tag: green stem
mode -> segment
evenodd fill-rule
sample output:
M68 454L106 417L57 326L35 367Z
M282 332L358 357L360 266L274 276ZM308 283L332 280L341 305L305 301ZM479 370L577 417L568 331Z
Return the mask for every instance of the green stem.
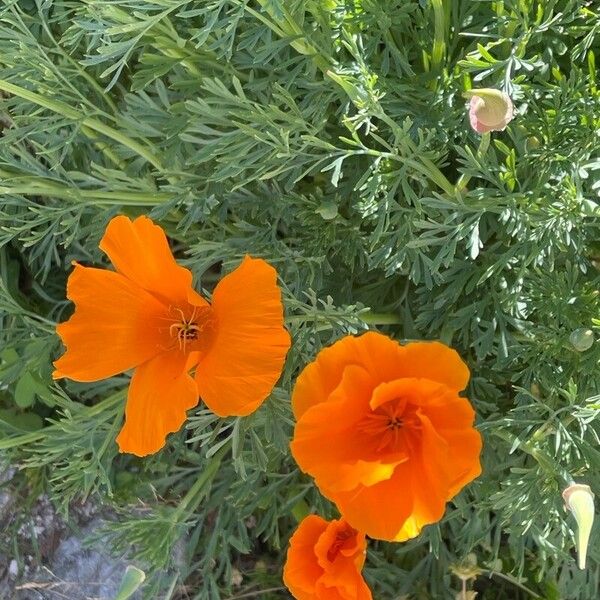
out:
M393 313L379 313L368 311L360 314L360 318L366 323L372 325L402 324L403 320L397 315Z
M114 205L119 205L128 204L138 206L155 206L172 198L172 194L162 193L143 193L114 191L106 192L91 190L85 190L65 188L61 189L57 187L19 186L0 186L0 194L5 195L35 195L77 200L97 200L99 204Z
M224 456L230 449L231 441L220 448L212 457L208 465L201 474L186 494L180 501L173 515L175 521L179 521L182 515L191 504L192 508L189 510L194 510L196 504L193 504L194 500L197 503L200 499L200 493L216 474L219 467Z
M11 185L4 183L0 183L0 195L44 196L76 201L93 201L99 204L112 205L154 206L172 199L173 195L165 192L135 192L115 190L108 191L73 188L40 178L38 182ZM0 178L5 178L7 173L0 171Z
M539 466L550 475L561 477L567 486L570 482L570 476L568 472L561 468L552 459L552 458L529 441L519 441L517 447L524 452L528 454L535 459ZM509 444L513 445L518 438L505 431L496 429L491 432L494 435L505 441Z
M535 598L541 599L542 597L532 590L528 588L522 584L517 580L503 573L497 571L493 571L485 569L482 569L482 573L488 573L490 577L497 576L512 584L526 592Z
M445 54L445 14L442 0L432 0L432 5L434 13L434 41L432 50L431 65L431 70L434 72L438 70Z
M126 164L124 160L120 159L112 149L111 145L102 140L100 136L94 131L82 125L81 130L89 139L93 141L94 146L101 152L120 170L125 171L126 169Z
M163 173L165 170L160 162L148 148L113 128L92 117L85 116L78 111L67 104L60 101L50 99L4 80L0 80L0 90L24 99L63 116L72 119L89 128L123 145L142 157L160 172Z
M251 79L247 74L240 71L228 63L218 60L213 52L198 49L194 47L191 50L187 40L179 36L178 32L168 18L164 18L162 22L157 26L157 30L173 42L173 46L168 46L163 43L162 36L156 36L156 40L151 43L153 47L168 57L178 59L182 67L188 71L191 75L199 79L203 79L204 75L196 65L195 62L199 62L232 77L236 77L241 81L247 82Z
M310 508L305 499L300 499L292 508L292 515L297 523L300 523L304 518L310 514Z
M249 598L257 596L262 596L268 593L272 593L276 592L285 591L288 589L280 586L281 587L275 587L253 591L247 592L227 598L226 600L240 600L244 598Z

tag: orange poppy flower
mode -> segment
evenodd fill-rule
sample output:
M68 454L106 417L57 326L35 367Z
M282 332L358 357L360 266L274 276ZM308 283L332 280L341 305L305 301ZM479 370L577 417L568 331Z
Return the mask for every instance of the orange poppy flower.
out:
M283 572L283 581L296 600L371 600L372 595L361 574L366 554L366 542L364 534L358 532L342 519L329 522L316 515L310 515L301 522L291 539Z
M315 361L307 366L297 379L292 398L293 409L297 422L291 447L293 455L303 471L313 476L322 493L336 503L342 515L352 526L374 538L392 541L401 541L417 536L423 526L437 521L443 516L445 505L461 488L480 474L481 435L473 428L474 412L468 400L457 395L467 384L470 373L455 351L438 342L417 342L402 346L382 334L370 332L358 337L348 336L320 352Z
M156 452L164 445L167 434L178 430L186 418L186 411L197 404L199 396L218 416L246 415L254 411L269 394L279 377L291 339L283 324L283 309L275 270L263 260L246 257L235 270L223 278L216 287L210 304L192 288L192 273L176 263L162 229L144 215L132 221L123 215L110 220L100 246L112 262L117 272L76 265L67 283L67 297L75 303L75 311L71 318L56 329L67 349L55 363L54 379L65 377L82 382L97 381L134 368L126 406L125 423L116 440L121 451L143 456ZM189 374L195 367L195 377Z

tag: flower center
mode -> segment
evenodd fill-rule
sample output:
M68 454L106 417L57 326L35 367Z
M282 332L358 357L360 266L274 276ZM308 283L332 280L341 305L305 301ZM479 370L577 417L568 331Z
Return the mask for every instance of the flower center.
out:
M413 432L420 428L420 424L415 407L407 403L404 398L397 398L382 405L367 414L361 422L361 430L366 434L379 440L376 451L380 451L386 448L393 451L402 449L406 450Z
M327 553L327 558L329 562L334 562L342 548L348 539L352 538L356 533L355 529L349 528L338 532L335 539L331 545Z
M169 330L170 336L176 340L181 350L185 352L187 345L199 340L201 334L209 322L209 307L204 307L200 308L194 307L192 313L188 316L180 309L174 309L178 316L174 323L170 324Z
M389 420L387 424L388 429L392 429L393 430L398 429L402 427L403 423L402 419L396 416L392 416Z

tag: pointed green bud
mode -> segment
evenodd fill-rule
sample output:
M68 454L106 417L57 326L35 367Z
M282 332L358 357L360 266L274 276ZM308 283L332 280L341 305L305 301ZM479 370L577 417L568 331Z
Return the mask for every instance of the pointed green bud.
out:
M582 484L572 484L563 491L562 495L565 502L565 507L573 513L578 526L576 545L577 545L578 565L581 570L585 569L588 544L594 518L594 496L589 486Z

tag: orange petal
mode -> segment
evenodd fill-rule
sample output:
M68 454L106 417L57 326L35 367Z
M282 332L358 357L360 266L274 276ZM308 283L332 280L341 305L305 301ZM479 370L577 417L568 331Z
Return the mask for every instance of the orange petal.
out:
M450 473L449 447L447 443L435 430L427 417L420 413L422 445L420 454L411 459L412 479L406 483L411 487L409 492L413 499L413 507L410 516L395 537L393 541L404 541L418 535L424 526L438 521L442 518L445 511L446 503L449 498Z
M325 573L318 581L316 587L316 600L372 600L371 592L361 574L354 564L348 561L343 568L334 573Z
M438 395L434 398L430 398L426 405L422 406L437 431L454 431L472 427L475 417L475 412L468 399L459 396L454 393L447 393L443 395Z
M177 264L170 249L163 229L146 216L141 216L132 221L128 217L120 215L110 220L99 247L107 254L117 271L144 289L154 294L168 305L180 308L189 303L200 306L206 306L207 302L192 289L192 275L189 270Z
M196 379L202 399L212 411L221 416L246 415L256 410L269 394L280 376L286 354L290 346L290 337L283 324L283 309L275 269L263 260L251 258L247 256L237 268L221 280L215 289L212 302L213 315L216 323L213 341L205 356L201 357L196 373Z
M322 488L321 492L336 504L343 517L356 529L363 531L370 537L377 540L398 541L398 537L406 523L409 523L414 510L415 499L412 488L414 463L403 463L397 467L391 478L369 487L360 486L353 490L341 492L330 492Z
M372 600L371 593L360 572L365 560L366 539L363 534L353 530L343 521L328 522L315 515L310 515L301 522L291 539L283 574L284 582L296 600Z
M304 369L297 379L292 396L292 407L297 420L312 405L325 401L341 381L344 370L348 365L357 365L362 367L370 373L375 381L385 381L393 379L398 363L399 345L388 337L374 332L368 332L358 337L347 336L328 347L320 351L315 360Z
M186 411L198 404L198 392L195 382L185 369L187 358L182 352L169 352L156 357L137 368L132 378L128 395L125 414L125 423L117 438L120 451L142 456L154 453L163 447L168 434L179 430L186 418Z
M67 297L75 303L75 312L68 321L57 326L57 331L67 349L64 355L54 363L55 367L54 378L67 377L77 381L95 381L109 377L132 368L165 351L171 343L167 328L161 328L167 308L153 296L141 289L125 277L115 272L76 265L69 277L67 287Z
M326 490L321 490L325 495L335 502L346 521L356 529L375 539L393 541L412 511L413 507L413 500L410 492L411 470L408 462L397 466L391 478L369 487L361 486L353 490L328 494Z
M444 384L454 391L464 390L469 378L469 371L456 352L443 344L436 342L413 342L403 346L384 335L374 332L368 332L358 337L346 336L331 346L322 350L313 362L308 365L298 377L292 396L292 406L297 419L312 405L326 400L329 395L338 385L345 367L350 364L356 364L364 367L379 383L407 377L423 378Z
M382 384L375 389L371 402L371 408L375 408L395 397L402 397L419 406L419 412L429 425L422 425L424 447L423 454L434 456L434 449L426 449L427 440L436 440L444 446L438 465L437 475L431 474L432 480L439 482L441 477L447 475L448 482L443 494L448 501L466 484L479 475L481 471L479 456L482 445L481 435L473 426L475 412L467 399L460 397L447 386L425 379L404 378L396 381ZM430 467L435 460L426 461L426 466Z
M370 590L366 585L360 572L364 564L366 556L366 540L364 534L352 529L344 520L334 521L329 522L326 529L321 535L314 548L319 564L323 568L324 573L317 583L317 594L322 593L320 597L328 600L337 596L331 595L334 590L338 590L340 598L356 600L371 599ZM332 562L332 552L334 557Z
M331 395L328 402L320 403L307 410L297 422L290 446L294 457L301 469L314 477L318 486L337 491L353 489L360 485L371 485L391 477L396 466L407 459L406 455L383 453L378 451L380 440L375 436L367 434L361 430L361 422L369 411L369 402L374 384L369 374L363 369L357 366L351 365L344 372L340 384Z
M366 549L366 540L364 534L354 530L344 519L330 521L314 546L314 551L321 567L326 571L339 573L339 567L349 565L354 571L361 570L364 565ZM354 559L350 561L344 560L334 561L338 554L345 558Z
M323 569L319 566L315 552L315 546L319 538L327 527L327 521L317 515L308 515L300 524L290 540L286 561L283 571L283 579L284 583L296 598L310 598L315 589L315 582L323 575Z
M469 428L461 431L451 432L440 432L443 436L448 444L450 449L448 459L449 469L452 479L448 494L448 500L452 499L466 484L471 482L481 474L481 470L480 455L482 447L482 441L481 434L475 429Z
M473 426L475 415L474 411L468 400L450 393L444 395L434 398L426 405L422 407L423 412L427 417L436 433L445 440L448 450L444 462L451 479L450 489L447 496L450 500L465 485L481 474L481 466L479 458L482 446L481 434Z
M353 490L338 492L331 492L325 489L321 489L323 494L335 502L343 517L351 526L372 538L393 541L412 511L413 507L413 500L410 492L411 470L409 463L403 463L396 467L394 474L391 478L368 487L360 486Z
M432 341L433 342L412 342L402 347L401 367L397 377L410 377L427 379L444 384L452 390L458 392L465 388L469 380L470 374L468 368L456 351L441 343Z

